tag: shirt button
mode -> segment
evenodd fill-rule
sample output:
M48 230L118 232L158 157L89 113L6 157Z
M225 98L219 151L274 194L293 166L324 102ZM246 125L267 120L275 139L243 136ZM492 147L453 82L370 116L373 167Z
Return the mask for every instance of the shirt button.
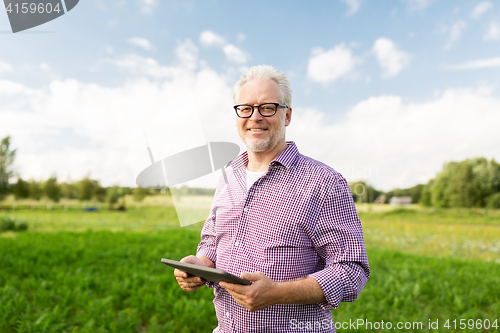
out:
M245 212L249 209L247 207L244 207L243 211Z
M238 246L239 244L239 242L237 240L235 243L235 246Z
M227 315L225 316L229 318L230 317L230 313L228 312L227 311L225 315Z

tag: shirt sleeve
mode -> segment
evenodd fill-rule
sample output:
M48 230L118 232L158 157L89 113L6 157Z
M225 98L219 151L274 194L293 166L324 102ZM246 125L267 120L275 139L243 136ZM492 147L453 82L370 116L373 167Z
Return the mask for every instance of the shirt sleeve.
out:
M210 214L205 223L201 233L201 240L197 248L196 256L206 256L216 265L217 256L216 251L215 214L212 208ZM207 281L206 286L210 288L214 288L216 283Z
M220 180L212 203L209 215L205 222L201 232L201 239L198 245L197 249L196 256L207 256L216 266L217 256L217 249L216 226L215 227L216 220L216 216L217 208L219 205L218 199L220 194L221 184L221 180ZM212 288L217 284L213 282L207 281L206 286Z
M347 181L339 173L326 195L311 238L318 255L325 261L324 269L309 275L318 282L326 298L326 303L320 303L321 309L330 310L338 307L341 302L354 302L367 282L370 272L363 235L362 228Z

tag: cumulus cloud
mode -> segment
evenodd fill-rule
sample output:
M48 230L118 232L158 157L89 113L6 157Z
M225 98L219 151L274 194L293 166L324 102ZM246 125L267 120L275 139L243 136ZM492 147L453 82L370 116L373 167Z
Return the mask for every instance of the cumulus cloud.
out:
M452 44L459 40L461 37L463 32L467 26L466 22L462 20L459 20L450 27L446 27L442 30L447 34L448 34L448 40L446 44L444 45L444 49L447 50L452 46Z
M352 54L351 50L343 43L342 43L327 51L322 48L313 48L311 52L311 56L309 60L307 74L309 79L316 82L325 83L335 81L347 75L353 71L357 61Z
M238 33L237 36L238 41L241 42L245 41L247 37L244 33Z
M359 0L341 0L342 2L346 4L348 8L347 15L351 15L355 13L359 10L360 6L360 4Z
M430 4L432 0L406 0L410 9L415 10L420 10L425 8Z
M221 36L209 30L205 30L200 35L200 43L204 46L220 46L227 60L241 65L247 63L251 59L250 55L231 43L226 42L226 40ZM246 37L245 35L240 33L237 37L240 41L244 40Z
M0 61L0 73L5 72L9 72L13 71L13 69L11 65L6 62Z
M160 65L154 58L142 57L135 54L129 54L131 55L124 56L114 60L114 64L118 67L123 69L131 73L142 75L155 78L167 78L172 76L175 70L175 68L163 66Z
M492 3L487 1L483 1L483 2L478 3L473 10L471 15L474 19L478 19L479 18L485 13L493 7L493 5Z
M205 66L201 69L191 65L197 60L192 57L194 51L190 41L181 42L176 50L177 64L169 66L162 65L155 59L132 55L116 60L115 65L128 73L129 79L119 86L109 87L94 83L84 83L77 80L52 80L48 86L33 88L8 80L0 80L0 101L2 105L2 118L8 120L0 122L0 132L10 134L18 151L17 165L23 178L45 179L55 172L60 179L79 179L89 172L106 186L115 184L134 185L135 176L151 163L146 147L151 146L156 161L182 149L187 145L191 148L209 141L227 141L239 143L237 132L234 127L234 115L232 111L231 88L227 83L227 78ZM215 186L211 184L197 184L207 186Z
M139 7L142 12L147 13L152 13L157 4L157 1L155 0L136 0Z
M152 44L148 39L144 38L137 37L133 37L128 39L128 42L133 45L141 48L145 50L151 50L154 48Z
M43 71L46 71L47 72L51 70L51 68L49 64L43 62L39 64L39 68Z
M205 30L207 31L203 31L200 35L200 43L204 46L222 46L226 44L226 43L225 39L221 36L209 30Z
M385 78L389 78L394 76L400 73L402 69L408 65L411 59L411 55L405 52L401 51L395 43L391 40L387 38L381 37L376 40L373 46L372 51L375 55L377 59L380 66L384 71L382 75Z
M177 47L175 51L177 57L180 61L182 65L192 70L193 70L197 67L198 57L198 49L190 39L187 39L183 42L179 42Z
M250 56L232 44L228 44L223 47L223 51L225 55L227 60L230 61L240 64L244 64L250 60Z
M398 187L403 188L426 182L442 169L442 164L448 161L483 156L487 158L500 158L500 137L497 133L497 125L500 121L500 99L493 97L489 89L450 89L430 101L418 103L405 103L401 96L391 95L374 96L359 102L348 111L344 119L332 124L327 124L322 113L314 109L295 107L291 124L287 128L287 140L295 140L301 152L332 166L339 171L350 181L367 180L377 188L388 190Z
M446 69L455 70L472 70L488 68L496 68L500 67L500 57L495 57L497 58L490 58L480 59L474 60L460 64L452 65L445 66Z
M500 38L500 26L499 24L495 22L491 22L486 33L483 37L484 40L486 41L499 40Z

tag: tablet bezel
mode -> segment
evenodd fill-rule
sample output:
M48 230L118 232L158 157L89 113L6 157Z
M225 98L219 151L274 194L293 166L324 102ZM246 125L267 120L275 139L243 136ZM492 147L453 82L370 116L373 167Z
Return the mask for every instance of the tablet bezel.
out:
M161 262L171 267L176 268L185 272L192 275L201 277L206 280L217 283L221 281L243 285L250 285L251 282L229 273L223 270L197 265L186 263L181 262L169 259L162 258Z

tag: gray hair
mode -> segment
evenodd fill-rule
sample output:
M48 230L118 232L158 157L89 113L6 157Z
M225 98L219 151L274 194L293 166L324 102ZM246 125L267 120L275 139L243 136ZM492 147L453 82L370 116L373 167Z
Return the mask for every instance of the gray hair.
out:
M279 86L281 94L281 103L285 104L291 107L292 101L292 91L291 86L286 76L283 72L279 71L268 65L261 65L257 66L254 66L247 70L239 79L234 86L233 91L233 99L235 104L238 103L239 93L244 84L253 79L260 79L265 81L272 80L276 82Z

